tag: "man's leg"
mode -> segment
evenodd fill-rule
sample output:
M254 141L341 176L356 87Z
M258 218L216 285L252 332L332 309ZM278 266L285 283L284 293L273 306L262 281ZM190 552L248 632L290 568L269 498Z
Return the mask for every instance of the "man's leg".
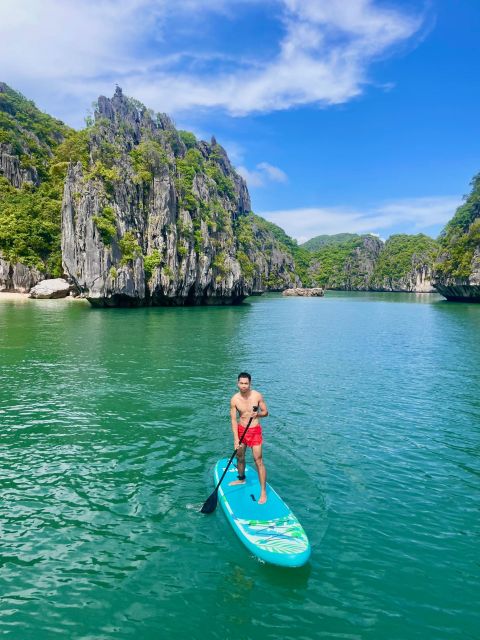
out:
M263 463L262 450L262 445L256 445L252 447L252 450L254 458L258 473L261 489L261 493L257 504L262 504L267 501L266 488L266 471L265 467Z
M239 447L236 454L237 460L238 477L243 478L242 480L238 479L229 483L229 485L233 485L244 484L246 480L244 477L245 473L246 461L245 459L246 445L242 443Z

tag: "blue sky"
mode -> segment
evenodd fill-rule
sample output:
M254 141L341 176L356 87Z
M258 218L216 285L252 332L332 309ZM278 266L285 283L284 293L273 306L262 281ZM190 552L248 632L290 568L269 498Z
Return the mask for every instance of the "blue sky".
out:
M480 170L478 105L480 101L478 62L480 58L480 1L467 0L181 0L2 0L0 7L0 39L1 79L34 100L40 108L79 128L98 94L112 96L116 84L151 108L171 114L179 128L189 129L206 140L214 133L248 183L254 211L275 222L300 241L322 233L373 232L384 238L397 232L437 235L468 191L471 178Z

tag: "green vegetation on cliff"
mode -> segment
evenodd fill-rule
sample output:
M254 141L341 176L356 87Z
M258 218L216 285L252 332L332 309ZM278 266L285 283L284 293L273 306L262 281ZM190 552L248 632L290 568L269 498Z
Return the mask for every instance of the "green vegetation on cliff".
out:
M162 265L162 258L159 251L155 248L150 255L144 257L144 268L147 279L149 279L157 268L160 268Z
M184 208L191 213L196 212L199 206L199 199L193 194L193 183L196 175L204 171L204 160L202 155L197 148L189 148L183 157L176 157L176 168L177 174L176 185L180 206Z
M386 242L375 265L375 269L371 281L372 286L381 286L386 283L399 283L406 278L417 268L422 265L431 269L439 248L438 243L430 237L423 234L412 235L398 234L390 237Z
M169 160L165 150L159 142L154 140L146 140L139 143L135 148L130 151L130 157L135 173L134 181L138 183L150 183L153 179L153 175L160 170L163 165L169 167Z
M442 250L442 254L435 266L436 271L444 277L463 278L468 278L472 271L472 261L475 251L480 248L480 174L477 174L471 181L472 190L465 200L465 203L458 208L454 216L447 224L440 237L440 243Z
M61 276L60 224L60 214L63 185L63 181L53 180L42 183L38 189L27 183L21 189L16 189L4 178L0 176L0 254L7 260L18 262L55 276Z
M327 245L337 244L341 244L349 241L357 239L360 237L358 234L344 233L338 233L340 234L328 235L319 235L312 238L299 246L308 251L313 252Z
M417 273L421 272L423 279L429 277L439 246L435 240L423 234L413 235L399 234L391 236L385 243L375 236L369 235L357 236L350 233L350 237L343 241L325 242L321 248L310 253L310 275L314 284L333 289L360 290L376 289L391 290L410 290L415 285Z
M288 236L281 228L257 215L250 213L249 215L238 217L235 226L235 232L239 246L236 257L240 264L244 277L249 279L255 276L261 277L264 285L269 289L276 289L281 288L285 281L280 274L281 265L273 261L271 271L268 277L264 278L257 270L251 256L252 250L260 253L270 259L275 251L290 256L295 273L299 274L300 258L305 252L299 248L296 241Z
M21 94L13 90L4 83L0 83L0 142L9 145L13 154L19 157L22 167L34 167L38 172L40 179L46 179L48 175L48 170L53 149L63 140L69 130L63 123L40 111L32 101L28 100Z
M348 240L325 243L317 250L310 253L310 262L309 273L313 285L336 289L367 288L366 272L361 266L359 259L366 241L373 236L358 236L354 234L344 234L351 236Z
M118 242L122 257L121 256L120 265L124 266L131 262L142 255L141 248L136 237L131 231L127 231L123 236Z
M59 121L43 113L30 101L4 84L0 82L0 143L5 155L19 158L21 169L28 169L38 176L39 186L26 179L20 188L15 187L4 177L0 177L0 253L5 259L34 267L53 276L61 275L60 227L61 204L68 152L68 144L72 131Z
M117 235L116 220L114 209L110 206L106 206L101 210L100 215L94 216L92 219L100 233L104 244L110 244L115 236Z

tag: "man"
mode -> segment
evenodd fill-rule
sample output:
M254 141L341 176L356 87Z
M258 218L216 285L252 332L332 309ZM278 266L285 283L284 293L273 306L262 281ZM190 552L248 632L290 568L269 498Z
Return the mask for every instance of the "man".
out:
M237 451L237 457L238 479L230 483L232 485L245 484L245 462L246 446L251 447L258 473L261 491L257 504L263 504L267 501L266 488L266 471L262 457L262 429L257 418L268 416L268 410L261 393L251 388L251 375L245 371L238 375L237 384L239 391L231 399L230 406L231 424L234 441L234 447ZM239 442L251 417L254 418L240 446ZM256 412L252 409L256 407Z

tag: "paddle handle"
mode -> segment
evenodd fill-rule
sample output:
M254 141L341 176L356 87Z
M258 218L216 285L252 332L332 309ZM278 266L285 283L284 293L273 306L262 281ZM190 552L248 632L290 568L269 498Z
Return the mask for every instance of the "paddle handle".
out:
M254 416L251 416L247 424L246 428L239 441L239 444L237 448L235 448L222 475L218 483L215 488L213 493L217 492L219 487L227 472L231 463L244 439L248 429L250 426ZM253 407L253 410L256 412L258 409L258 405Z

